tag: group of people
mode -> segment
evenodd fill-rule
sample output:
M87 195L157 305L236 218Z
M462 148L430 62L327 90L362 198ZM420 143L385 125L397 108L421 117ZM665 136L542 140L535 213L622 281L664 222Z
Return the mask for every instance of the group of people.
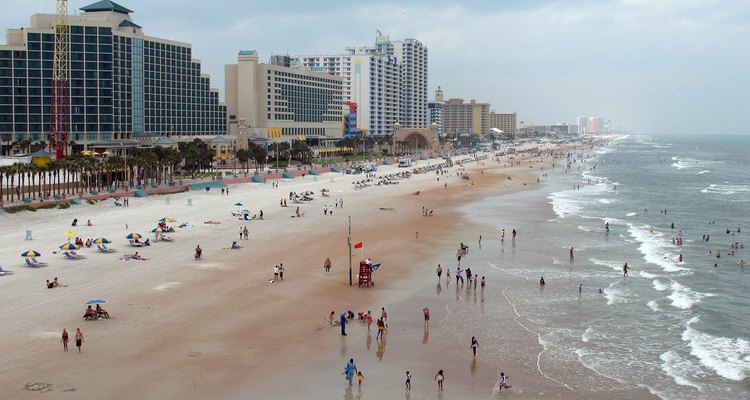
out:
M45 283L46 288L51 289L61 287L63 287L67 285L63 285L58 281L58 277L55 277L53 281L47 280L46 281L46 285Z
M87 320L91 319L94 320L109 319L110 317L108 313L105 309L100 306L97 302L95 310L90 304L86 309L83 318Z
M81 353L81 350L83 342L83 335L79 327L76 330L75 339L76 347L78 348L78 352ZM62 332L61 341L64 347L64 351L68 351L69 335L65 327Z
M274 275L273 279L269 280L270 283L273 283L279 280L283 281L284 279L284 268L283 263L281 263L277 265L276 264L273 270Z

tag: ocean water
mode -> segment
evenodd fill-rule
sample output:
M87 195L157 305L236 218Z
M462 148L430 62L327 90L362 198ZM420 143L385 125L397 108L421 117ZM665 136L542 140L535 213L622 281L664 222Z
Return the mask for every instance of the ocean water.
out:
M442 325L458 334L479 337L483 355L502 368L508 358L518 360L520 366L576 393L602 396L639 386L664 399L750 399L750 266L739 268L741 258L750 263L750 213L750 136L654 136L629 136L602 147L575 153L565 171L566 159L558 160L555 170L547 170L546 184L535 190L480 201L462 210L471 218L494 227L493 232L485 232L481 251L475 242L463 265L487 277L488 287L481 295L465 287L456 287L456 300L448 305L450 313ZM510 240L510 232L514 227L520 232L515 244ZM746 246L729 256L733 242ZM623 277L622 266L629 263L629 277ZM505 241L499 241L501 227L507 230ZM570 246L574 246L574 261L568 259ZM547 283L542 289L538 282L542 275ZM682 238L682 247L672 242Z

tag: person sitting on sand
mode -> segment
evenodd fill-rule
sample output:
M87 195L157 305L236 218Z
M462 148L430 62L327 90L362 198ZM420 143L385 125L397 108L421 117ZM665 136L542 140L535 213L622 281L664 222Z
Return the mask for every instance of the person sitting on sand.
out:
M59 277L55 277L52 283L53 285L53 287L61 287L66 286L59 283L58 278Z
M136 260L144 260L144 258L138 253L140 252L135 252L134 254L129 257Z
M90 219L88 219L87 222L87 226L93 226L93 225Z
M96 312L99 317L103 317L108 319L110 318L108 312L104 309L102 308L100 304L97 304L96 307Z
M97 315L95 311L93 310L91 305L88 305L88 306L83 317L86 319L92 318L90 319L96 319L97 317Z
M239 249L242 247L237 244L237 241L233 241L233 242L230 248L233 249Z
M49 281L50 280L46 280L46 284L45 284L48 289L53 289L54 287L54 283Z

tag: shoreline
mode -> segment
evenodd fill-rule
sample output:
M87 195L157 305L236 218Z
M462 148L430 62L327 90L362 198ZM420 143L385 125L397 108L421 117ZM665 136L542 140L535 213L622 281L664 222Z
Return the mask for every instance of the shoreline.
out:
M431 185L418 196L410 194L414 190L420 190L416 183L404 181L409 187L396 196L376 195L398 206L394 212L380 211L380 203L359 212L378 214L378 225L370 221L354 229L354 242L364 241L367 254L382 254L384 268L378 271L377 286L369 289L348 290L339 283L321 281L322 269L317 254L322 254L318 243L345 243L346 237L341 219L328 219L342 231L322 233L316 227L300 226L293 233L304 238L295 239L293 247L299 249L316 248L304 257L314 261L310 263L313 271L297 272L299 260L286 265L298 264L287 270L291 281L296 281L298 273L305 280L312 280L318 287L289 282L295 293L275 293L261 276L268 276L268 266L279 260L279 255L265 253L255 241L255 221L251 222L251 240L241 252L252 249L255 265L264 265L264 273L255 268L240 271L248 276L245 283L235 276L242 267L233 254L219 254L219 263L214 262L214 255L196 269L188 263L189 272L183 274L178 270L163 271L158 277L168 281L156 293L146 287L136 290L124 299L142 296L139 301L128 301L134 310L145 310L155 318L146 318L142 327L147 333L146 338L155 338L148 333L156 333L162 323L174 330L178 327L189 327L189 339L182 336L175 343L174 338L155 339L137 346L133 339L121 338L136 348L135 353L118 351L117 358L134 363L121 371L135 380L164 381L160 388L108 385L107 392L118 397L129 395L137 397L200 397L200 393L224 392L241 380L240 376L254 376L253 381L265 381L277 374L267 371L268 366L280 365L283 371L289 371L297 360L320 357L322 349L336 347L337 337L308 338L310 321L323 321L324 313L310 315L329 308L328 304L347 304L351 306L370 304L389 304L393 301L408 299L411 291L423 287L409 279L423 274L396 264L401 263L423 266L433 278L434 266L428 268L426 264L434 254L433 247L450 247L458 233L446 236L455 226L456 221L465 222L454 211L450 211L451 218L442 218L445 213L439 204L447 204L455 209L456 199L440 195L442 188L416 176L419 186ZM468 190L477 189L473 199L488 196L488 187L470 187L480 182L472 178L471 185L449 180L450 192L465 202L471 201ZM389 248L398 248L413 238L408 225L420 231L419 242L423 243L430 239L443 245L414 246L411 252L394 256L386 256ZM267 244L284 242L284 232L272 232L261 224L268 221L259 221L258 233L265 235L259 242ZM87 366L76 368L82 374L101 376L102 381L110 381L112 375L96 368L109 363L93 362ZM153 367L152 362L155 353L161 358L167 356L166 362L181 373L176 373ZM418 216L419 208L417 201L437 210L440 218ZM50 376L58 376L67 381L73 381L75 375L53 373L47 368L38 368ZM489 368L482 368L482 383L496 380L496 373L489 373ZM176 317L183 312L198 317L194 322L212 320L208 327L193 323L190 317ZM230 307L237 312L226 315L219 305L226 305L226 299L231 299ZM77 388L78 395L88 397L86 385L70 383ZM359 197L355 190L347 199L346 212ZM403 227L397 235L387 228L387 223ZM325 183L309 182L295 182L299 186L321 186ZM343 270L340 259L334 262L334 273ZM211 297L196 304L189 300L202 297ZM389 233L393 235L390 240L378 242L378 237L386 237ZM257 300L268 297L270 303L257 304ZM375 375L368 379L367 386L374 386ZM102 333L116 336L112 330L104 328ZM272 354L276 347L283 348L282 354ZM220 226L206 226L218 234ZM437 199L430 199L429 192L436 192ZM252 310L254 316L245 316L245 310ZM508 169L498 168L503 178ZM51 365L60 364L53 355ZM210 317L218 312L221 316L216 320ZM273 327L259 326L270 321ZM84 324L85 329L93 330L91 324ZM170 295L175 291L181 291L181 296ZM434 333L430 341L439 341ZM461 190L452 191L454 186L461 186ZM248 296L248 290L259 292ZM526 173L522 168L513 173ZM413 209L408 214L400 209ZM360 192L371 191L380 189L370 188ZM310 348L312 343L323 347ZM479 166L474 165L469 170L477 170ZM67 323L69 327L82 323ZM391 348L396 339L392 335ZM14 393L21 397L24 391ZM88 390L101 390L89 386ZM247 339L256 336L258 341ZM135 311L131 316L137 316L139 311ZM111 320L103 323L109 324L116 321ZM317 299L324 294L329 297ZM368 229L359 233L357 229ZM158 244L165 247L172 244ZM336 309L347 308L338 305ZM439 315L436 311L434 322ZM313 206L321 206L316 201ZM239 372L226 372L235 369ZM279 216L268 218L276 220ZM285 330L298 332L293 334ZM122 315L124 310L117 310Z

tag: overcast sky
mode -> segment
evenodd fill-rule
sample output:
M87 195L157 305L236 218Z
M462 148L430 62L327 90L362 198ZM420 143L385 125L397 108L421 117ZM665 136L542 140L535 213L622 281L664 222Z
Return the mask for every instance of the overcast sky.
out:
M750 0L676 0L544 1L496 0L462 2L437 0L423 1L348 1L139 0L123 0L118 3L134 11L132 18L148 35L192 43L194 57L202 60L204 72L212 75L212 85L224 91L223 65L234 62L240 49L256 49L265 63L271 54L318 54L341 53L346 46L372 45L378 28L393 39L416 38L429 48L429 83L430 99L439 84L447 96L489 102L497 112L517 112L519 121L540 124L563 122L574 123L576 115L592 115L610 118L614 127L620 127L632 133L750 133L747 122L750 99ZM1 0L0 29L27 27L32 13L55 13L55 0ZM70 13L95 0L69 0Z

